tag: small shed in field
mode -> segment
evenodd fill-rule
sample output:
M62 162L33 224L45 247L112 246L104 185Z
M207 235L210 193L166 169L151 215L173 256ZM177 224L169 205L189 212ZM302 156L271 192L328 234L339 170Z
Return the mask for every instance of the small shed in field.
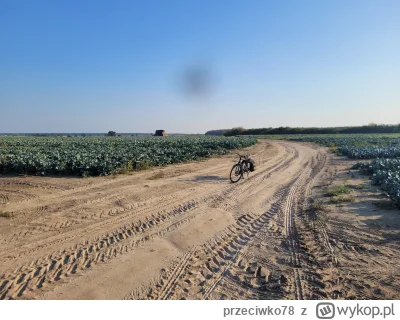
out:
M156 130L154 136L166 136L168 135L166 131L164 130Z

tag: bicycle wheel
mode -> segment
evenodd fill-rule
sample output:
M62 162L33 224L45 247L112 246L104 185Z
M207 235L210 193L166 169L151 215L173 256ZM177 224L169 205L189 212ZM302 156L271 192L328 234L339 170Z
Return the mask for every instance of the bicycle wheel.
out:
M230 179L232 183L235 183L239 181L242 177L242 169L240 165L239 164L235 164L232 168L230 174Z

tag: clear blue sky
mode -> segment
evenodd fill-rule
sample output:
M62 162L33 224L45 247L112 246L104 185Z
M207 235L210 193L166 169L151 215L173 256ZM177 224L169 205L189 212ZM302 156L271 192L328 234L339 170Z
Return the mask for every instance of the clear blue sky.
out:
M109 130L120 132L152 132L156 129L164 129L170 132L202 133L210 129L243 126L247 128L286 126L337 126L400 122L400 1L368 0L303 1L167 0L153 1L17 0L0 0L0 132L105 132ZM204 94L188 94L185 82L187 70L202 69L207 86Z

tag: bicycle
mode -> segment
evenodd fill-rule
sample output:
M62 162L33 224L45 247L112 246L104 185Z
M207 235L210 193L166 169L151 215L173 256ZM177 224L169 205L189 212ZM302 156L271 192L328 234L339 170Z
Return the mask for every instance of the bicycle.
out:
M239 162L234 165L233 166L230 173L230 179L232 183L236 183L237 182L241 179L243 178L244 180L244 173L247 173L247 177L251 171L251 164L252 160L250 159L249 155L243 155L237 154L238 155L239 155Z

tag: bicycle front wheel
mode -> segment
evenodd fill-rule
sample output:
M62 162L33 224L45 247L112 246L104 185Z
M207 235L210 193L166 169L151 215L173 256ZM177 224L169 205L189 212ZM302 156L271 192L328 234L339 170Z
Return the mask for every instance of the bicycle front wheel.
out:
M230 179L232 183L236 183L237 182L242 178L242 174L243 174L241 166L239 164L235 164L232 168L230 174Z

